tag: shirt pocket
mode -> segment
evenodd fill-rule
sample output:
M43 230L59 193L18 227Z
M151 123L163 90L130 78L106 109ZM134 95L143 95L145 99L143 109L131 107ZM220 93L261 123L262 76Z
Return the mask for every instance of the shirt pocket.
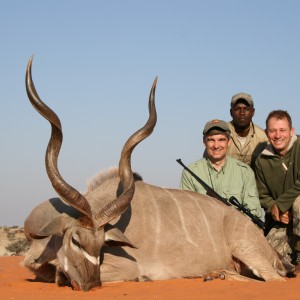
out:
M248 195L248 198L254 198L252 197L258 198L259 197L258 192L257 190L250 190L248 191L244 194Z
M241 202L243 201L242 196L241 190L239 189L233 189L227 190L227 189L223 191L224 194L227 199L227 200L232 196L233 196L238 200Z

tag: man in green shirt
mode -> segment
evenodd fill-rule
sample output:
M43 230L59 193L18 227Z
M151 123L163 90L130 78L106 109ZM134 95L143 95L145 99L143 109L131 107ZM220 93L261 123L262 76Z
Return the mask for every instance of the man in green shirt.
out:
M203 142L206 148L206 156L189 165L188 168L194 172L198 176L207 184L223 197L228 199L232 196L236 197L242 205L249 209L252 213L261 219L261 207L259 201L254 174L251 167L227 155L227 151L228 147L231 142L230 131L226 122L221 120L213 120L206 123L203 132ZM200 183L188 172L184 170L181 177L180 188L206 194L206 191Z
M291 255L292 262L299 265L300 261L300 162L300 138L295 135L291 118L287 111L279 110L275 110L270 113L266 120L266 132L270 143L256 160L255 169L257 185L261 204L266 212L265 220L267 229L270 231L267 237L272 245L284 256ZM287 239L282 238L282 231Z

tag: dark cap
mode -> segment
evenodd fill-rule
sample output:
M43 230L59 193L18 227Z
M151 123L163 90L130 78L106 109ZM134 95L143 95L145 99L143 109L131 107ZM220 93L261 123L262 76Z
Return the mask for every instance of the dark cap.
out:
M234 95L231 100L231 107L234 107L238 100L243 100L247 102L249 106L253 106L253 100L250 94L242 93L237 93L239 94Z
M206 123L206 124L203 131L203 135L204 135L210 131L210 130L214 129L218 129L222 131L227 132L230 134L230 130L226 122L222 120L214 119L210 121Z

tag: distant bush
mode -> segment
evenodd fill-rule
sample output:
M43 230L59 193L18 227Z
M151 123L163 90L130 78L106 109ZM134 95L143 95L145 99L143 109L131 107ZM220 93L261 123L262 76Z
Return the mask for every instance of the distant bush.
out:
M7 238L10 240L14 239L16 234L14 231L8 231L7 234Z
M29 249L29 244L27 240L25 239L19 239L16 241L12 242L5 247L6 249L7 250L14 253L15 255L19 255L25 252Z

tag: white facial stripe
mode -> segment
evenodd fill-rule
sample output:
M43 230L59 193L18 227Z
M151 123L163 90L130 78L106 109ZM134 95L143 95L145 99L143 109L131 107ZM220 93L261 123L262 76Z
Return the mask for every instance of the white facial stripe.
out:
M88 254L86 251L82 250L82 252L86 259L88 259L91 263L95 265L99 265L99 257L95 257Z
M248 267L253 271L254 276L255 274L256 276L261 278L260 274L259 273L256 269Z
M68 259L65 255L64 260L64 269L67 273L68 269Z
M100 265L100 257L98 256L99 257L92 256L85 251L81 248L81 250L78 246L74 245L71 241L71 247L75 252L79 253L83 253L84 257L93 264L96 265ZM79 244L79 238L77 234L74 234L73 237Z

